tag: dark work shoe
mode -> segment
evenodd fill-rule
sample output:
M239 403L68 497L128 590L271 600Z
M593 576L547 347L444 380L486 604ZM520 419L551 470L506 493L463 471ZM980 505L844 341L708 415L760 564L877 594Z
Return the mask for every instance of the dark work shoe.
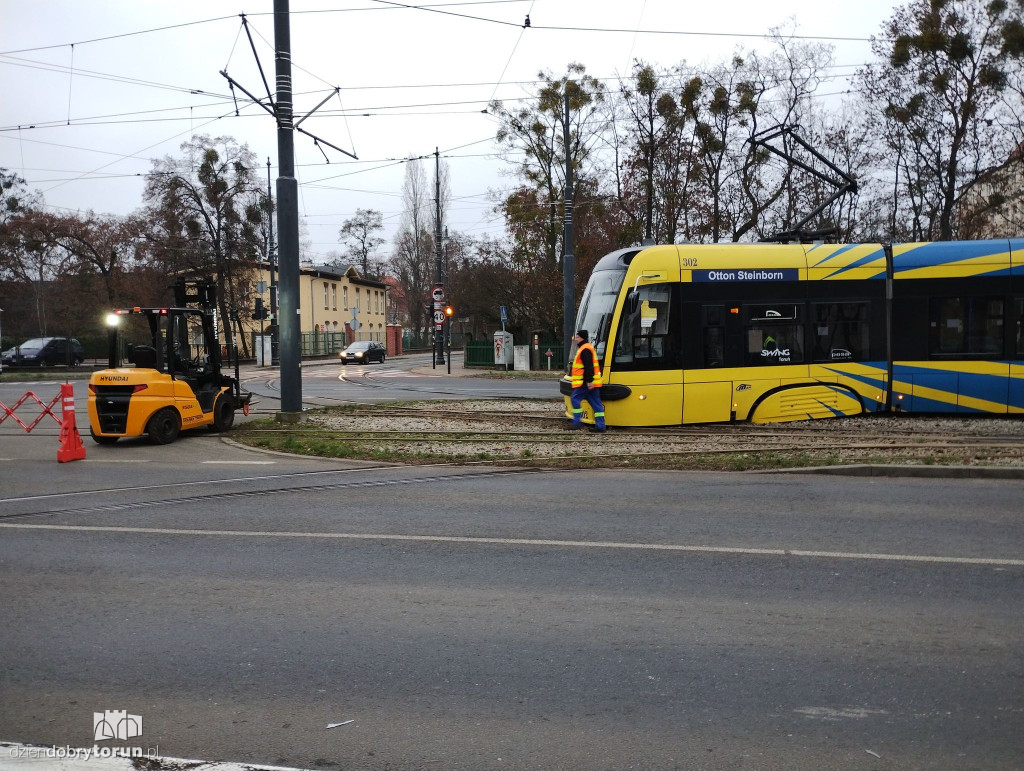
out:
M588 429L592 433L605 433L607 429L605 428L598 428L595 426L593 426Z
M568 430L581 430L587 427L583 423L578 424L574 424L570 423L566 428Z

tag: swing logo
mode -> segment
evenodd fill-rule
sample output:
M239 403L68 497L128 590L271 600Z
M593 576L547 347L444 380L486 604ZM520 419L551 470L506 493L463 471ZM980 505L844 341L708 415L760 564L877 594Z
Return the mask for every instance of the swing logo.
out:
M94 727L93 732L95 741L114 739L126 740L132 738L142 736L143 730L143 720L141 716L127 714L125 710L107 710L103 712L94 712Z
M789 348L779 348L777 340L771 336L767 336L764 340L763 347L761 351L761 357L766 358L775 358L781 362L789 362L791 358L791 352Z

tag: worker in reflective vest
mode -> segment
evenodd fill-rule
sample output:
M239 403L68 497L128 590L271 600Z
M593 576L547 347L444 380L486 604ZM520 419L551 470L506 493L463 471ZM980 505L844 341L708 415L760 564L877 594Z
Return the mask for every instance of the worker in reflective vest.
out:
M575 336L577 351L571 369L571 390L570 400L572 415L571 429L582 429L582 401L587 401L592 408L595 424L590 430L597 433L602 433L606 431L604 407L600 397L600 388L602 384L601 373L595 348L588 340L588 330L580 329Z

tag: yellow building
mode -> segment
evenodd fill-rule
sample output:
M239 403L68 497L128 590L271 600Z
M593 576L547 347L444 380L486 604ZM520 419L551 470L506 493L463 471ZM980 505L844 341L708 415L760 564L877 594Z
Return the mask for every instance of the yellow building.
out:
M304 335L329 335L334 343L332 349L337 350L340 343L338 336L344 334L344 345L359 340L386 341L387 284L362 277L354 265L316 265L304 263L300 266L299 285L300 332ZM255 297L262 297L265 308L269 311L270 305L268 264L263 263L258 270L253 282L264 282L269 290ZM358 328L352 329L353 320L358 320ZM260 322L254 321L258 331Z

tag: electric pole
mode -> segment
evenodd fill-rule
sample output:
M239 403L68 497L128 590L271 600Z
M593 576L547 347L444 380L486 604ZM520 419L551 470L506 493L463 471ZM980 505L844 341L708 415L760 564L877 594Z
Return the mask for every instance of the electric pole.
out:
M302 412L301 353L301 341L299 297L299 239L297 183L294 171L294 147L289 0L274 0L275 58L279 169L277 181L279 246L280 306L280 345L281 409L283 420L299 420Z
M569 89L570 81L566 79L564 90L564 106L563 139L565 155L564 241L563 264L563 326L564 356L567 362L574 336L575 308L573 222L573 198L572 165L570 147L570 118Z
M435 246L435 260L436 264L435 277L435 294L440 287L442 302L444 298L442 268L441 200L440 200L441 190L439 156L439 149L435 148ZM435 364L445 364L444 346L443 313L440 322L438 322L437 312L438 304L435 296L434 329Z
M269 331L271 338L271 365L275 366L280 364L278 348L279 344L277 309L277 286L275 278L275 267L277 246L274 239L274 210L271 186L271 162L268 156L267 163L268 224L269 230L267 255L269 270L270 316L271 321Z
M318 137L299 126L340 90L339 86L299 121L294 121L289 8L289 0L274 0L275 67L276 77L276 105L257 55L255 60L268 95L265 100L257 97L222 70L221 74L229 82L232 92L237 88L275 118L278 136L279 176L277 180L278 222L279 331L281 409L277 418L283 422L297 422L302 419L301 366L301 323L299 299L299 239L297 182L294 163L294 131L311 137L317 145L323 144L358 160L356 155ZM245 14L241 14L243 27L256 56L256 50Z

